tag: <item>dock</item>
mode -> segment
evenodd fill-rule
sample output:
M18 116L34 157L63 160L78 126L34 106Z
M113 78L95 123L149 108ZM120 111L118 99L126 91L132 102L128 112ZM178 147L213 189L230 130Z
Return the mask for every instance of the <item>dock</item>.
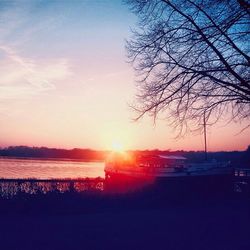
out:
M86 178L64 179L37 179L33 178L23 179L8 179L0 178L0 197L10 198L21 193L30 194L32 195L37 194L44 194L52 192L64 193L67 192L100 192L105 191L105 179L100 177L95 178ZM233 172L232 185L234 193L250 195L250 168L235 168Z
M234 191L238 193L250 194L250 168L235 168L234 173Z

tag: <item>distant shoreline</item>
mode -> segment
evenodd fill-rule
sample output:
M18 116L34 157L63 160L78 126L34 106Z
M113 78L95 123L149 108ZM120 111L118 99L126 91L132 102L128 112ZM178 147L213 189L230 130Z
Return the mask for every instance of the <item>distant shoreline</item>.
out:
M10 146L12 147L4 148L0 149L0 157L18 158L25 159L40 159L63 160L67 161L71 160L82 161L104 161L108 152L109 151L101 151L89 149L79 149L77 148L69 150L67 149L62 149L42 147L15 146Z
M3 158L35 160L67 161L84 162L104 162L108 155L111 151L105 150L81 149L77 148L71 149L62 149L42 147L15 146L0 149L0 159ZM244 151L234 151L230 152L226 151L214 152L208 152L208 159L212 160L214 159L218 161L230 161L233 166L238 167L246 167L250 168L250 146ZM155 154L174 155L183 156L187 158L187 162L192 162L196 163L203 162L205 158L204 151L187 151L179 150L175 151L165 150L160 150L156 149L154 150L131 150L127 151L128 153L139 154Z
M95 159L71 158L66 158L54 157L50 158L42 157L34 157L24 156L26 157L18 156L1 156L0 154L0 160L3 159L12 159L29 160L34 160L51 161L66 161L83 162L104 162L104 160L98 159L95 160Z

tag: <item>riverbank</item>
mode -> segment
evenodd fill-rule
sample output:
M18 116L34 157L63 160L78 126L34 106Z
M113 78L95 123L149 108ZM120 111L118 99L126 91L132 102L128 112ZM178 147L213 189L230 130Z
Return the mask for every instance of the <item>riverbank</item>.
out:
M228 250L239 250L250 249L249 227L250 223L250 198L237 196L216 198L197 197L192 199L170 199L158 196L146 195L140 197L126 196L108 196L104 197L97 194L93 195L77 196L62 194L51 194L39 197L25 196L7 200L1 200L0 209L0 219L1 223L0 232L1 249L52 249L153 249L162 249L175 250L179 249ZM3 211L4 203L7 210Z

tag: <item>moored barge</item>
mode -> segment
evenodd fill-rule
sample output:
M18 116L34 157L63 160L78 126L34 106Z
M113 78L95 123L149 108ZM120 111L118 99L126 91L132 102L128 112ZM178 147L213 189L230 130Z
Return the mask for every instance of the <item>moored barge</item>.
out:
M124 153L114 153L107 161L105 167L105 176L106 188L116 192L121 192L132 191L144 188L160 188L172 193L189 192L224 192L232 189L232 185L233 171L228 162L206 161L199 163L188 163L186 158L181 156L161 155L144 155L134 156Z

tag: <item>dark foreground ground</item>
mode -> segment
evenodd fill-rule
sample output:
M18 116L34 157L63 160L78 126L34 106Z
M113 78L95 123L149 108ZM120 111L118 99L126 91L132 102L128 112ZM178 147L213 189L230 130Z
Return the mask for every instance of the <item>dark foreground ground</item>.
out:
M142 197L103 197L98 195L90 196L55 195L51 194L46 197L18 197L10 200L0 199L0 249L25 249L40 250L49 249L53 250L60 249L161 249L171 250L175 249L224 250L250 250L250 199L246 197L239 197L235 196L219 198L199 197L176 199L165 197L154 197L150 194Z

